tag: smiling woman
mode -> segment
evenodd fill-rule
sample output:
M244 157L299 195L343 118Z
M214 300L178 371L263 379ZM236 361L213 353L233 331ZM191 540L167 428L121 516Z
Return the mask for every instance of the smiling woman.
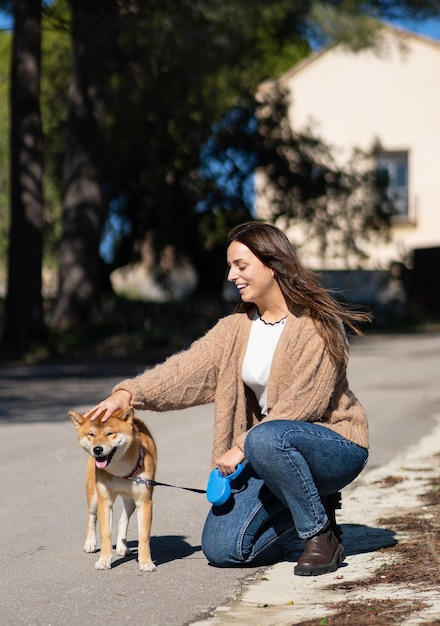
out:
M223 476L231 476L241 464L244 469L231 480L232 493L225 503L214 504L205 522L202 538L202 550L211 564L221 567L269 563L289 558L292 548L291 538L296 534L305 540L305 551L294 570L295 575L317 575L334 571L345 556L334 514L339 502L339 490L351 482L363 468L368 458L368 425L364 410L349 388L347 378L348 347L343 324L360 334L357 323L371 320L369 315L347 309L332 299L316 278L302 264L285 234L273 225L257 222L247 222L233 229L227 239L228 278L237 288L242 300L234 313L222 319L203 337L192 344L188 350L174 355L163 363L115 386L111 395L85 414L87 418L105 421L129 404L141 410L168 411L215 403L215 416L212 466Z

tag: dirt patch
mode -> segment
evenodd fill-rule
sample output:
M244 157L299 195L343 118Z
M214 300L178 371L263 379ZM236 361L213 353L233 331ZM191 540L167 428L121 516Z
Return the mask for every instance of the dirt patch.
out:
M342 609L339 604L333 605L328 605L328 608L336 611L333 615L317 620L304 621L300 623L296 623L295 626L383 626L400 625L411 613L422 610L426 605L422 602L395 600L387 599L389 600L376 600L373 602L351 602L345 603Z
M404 478L400 476L389 476L379 481L376 481L374 484L380 485L381 487L386 488L394 486L399 483L403 482Z

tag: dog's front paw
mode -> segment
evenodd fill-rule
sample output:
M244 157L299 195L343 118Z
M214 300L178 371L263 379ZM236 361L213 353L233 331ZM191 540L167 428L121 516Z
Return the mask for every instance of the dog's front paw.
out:
M128 555L132 553L125 542L119 542L121 543L117 543L116 550L117 555L119 556L123 556L123 557Z
M100 570L112 569L111 568L111 559L108 560L100 559L95 563L95 569Z
M156 567L152 561L149 561L145 562L139 562L139 567L140 571L147 571L151 572L155 570L157 568Z
M86 541L84 545L84 549L83 549L85 553L92 553L96 552L96 541Z

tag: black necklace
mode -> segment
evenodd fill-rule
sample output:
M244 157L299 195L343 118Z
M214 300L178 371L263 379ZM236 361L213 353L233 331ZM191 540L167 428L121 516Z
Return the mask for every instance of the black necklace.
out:
M263 324L273 326L277 325L283 322L287 319L288 314L287 314L279 320L275 322L268 322L263 319L259 313L258 312L258 317L261 322L263 322Z

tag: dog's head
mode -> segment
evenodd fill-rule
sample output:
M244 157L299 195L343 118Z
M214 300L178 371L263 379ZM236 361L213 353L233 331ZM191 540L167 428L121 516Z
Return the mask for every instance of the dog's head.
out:
M73 411L68 412L69 417L77 430L79 445L93 457L95 458L96 467L100 469L106 469L114 457L116 459L121 457L131 445L135 436L135 429L133 421L134 415L134 410L131 406L126 409L116 411L104 422L101 421L102 413L93 420Z

